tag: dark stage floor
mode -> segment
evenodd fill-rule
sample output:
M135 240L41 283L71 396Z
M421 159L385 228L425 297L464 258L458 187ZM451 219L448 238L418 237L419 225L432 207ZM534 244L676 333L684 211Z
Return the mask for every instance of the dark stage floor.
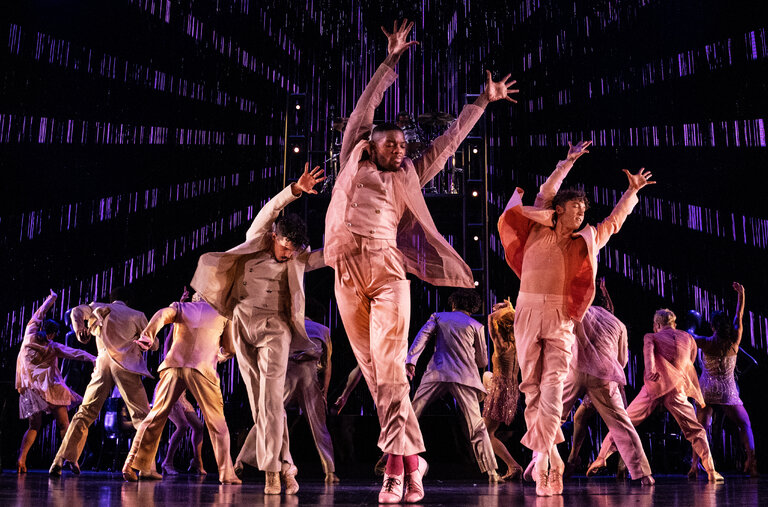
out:
M220 486L214 476L201 481L184 477L155 482L126 483L116 474L84 472L80 477L66 475L62 478L51 479L42 470L20 476L6 470L0 477L0 506L37 506L52 505L68 507L118 505L149 507L157 505L182 505L191 506L213 503L271 505L376 505L379 483L372 480L350 480L334 486L327 486L315 480L300 482L301 490L296 497L263 495L263 482L248 482L242 486ZM689 482L685 476L658 476L656 486L644 487L608 478L586 479L579 476L566 483L563 497L536 498L533 484L514 482L493 486L481 482L425 479L427 495L423 504L438 505L499 506L518 505L547 507L562 506L638 507L645 506L753 506L768 505L768 476L758 479L735 476L726 477L726 484L711 485L703 480Z

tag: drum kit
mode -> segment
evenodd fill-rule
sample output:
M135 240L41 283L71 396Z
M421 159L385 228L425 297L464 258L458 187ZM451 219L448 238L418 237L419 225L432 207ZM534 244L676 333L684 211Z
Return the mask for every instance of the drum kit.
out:
M406 154L410 159L418 159L429 147L434 140L445 132L456 119L453 115L443 112L428 112L418 116L415 122L409 114L407 120L399 122L407 143ZM341 151L342 137L348 121L349 117L335 117L330 121L331 139L331 145L330 156L324 161L323 165L331 163L331 167L326 169L327 178L321 191L330 191L339 169L338 157ZM461 172L461 169L456 168L444 178L445 183L441 185L442 189L438 189L434 180L427 185L426 192L431 193L456 193L453 181L455 172Z

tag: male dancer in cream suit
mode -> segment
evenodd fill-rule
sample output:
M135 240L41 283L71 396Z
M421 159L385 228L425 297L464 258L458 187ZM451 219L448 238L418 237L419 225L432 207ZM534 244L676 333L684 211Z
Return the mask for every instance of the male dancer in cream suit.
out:
M697 357L698 348L693 337L684 331L676 329L676 316L670 309L660 309L654 314L653 327L654 333L645 334L644 342L645 382L639 393L625 410L634 425L638 425L650 415L660 403L667 409L677 422L687 440L691 442L694 451L700 458L710 482L723 482L723 477L715 469L705 430L698 421L693 406L687 399L692 398L701 406L705 406L694 364ZM609 431L604 440L598 456L587 472L591 476L595 470L605 466L606 459L617 449L613 431Z
M488 359L484 326L469 315L480 310L481 298L474 290L461 289L450 295L451 312L433 313L417 335L408 352L406 367L409 378L413 378L418 359L431 339L435 339L435 349L412 402L413 410L418 418L432 400L447 392L453 396L465 418L473 450L481 472L487 473L490 482L501 482L497 472L497 464L490 438L481 414L479 405L480 397L487 394L478 371L487 367Z
M315 345L307 338L304 322L304 300L303 277L305 271L324 266L322 250L310 254L304 221L294 214L277 218L282 209L305 192L315 194L314 186L325 179L319 166L310 172L308 164L299 180L285 188L262 208L247 231L245 242L226 252L208 253L201 256L191 285L220 314L234 322L235 348L239 366L249 397L254 423L238 456L236 468L243 463L257 467L266 473L265 494L281 494L281 476L286 485L286 493L294 494L298 491L297 468L285 460L288 439L284 432L284 414L283 395L289 350L314 349Z
M165 325L173 324L172 344L163 362L158 369L160 379L156 387L153 407L138 428L122 470L124 478L129 481L135 481L139 478L133 469L139 470L142 477L163 478L152 473L161 436L171 411L181 395L188 389L199 405L210 435L219 470L219 481L223 484L241 484L235 473L230 454L230 436L223 412L223 401L216 364L233 356L232 322L221 316L195 293L190 303L175 302L169 307L158 311L152 318L137 343L146 351L157 344L157 334Z
M626 326L607 309L602 306L604 302L609 300L603 279L600 283L601 293L587 312L581 322L576 322L574 330L576 338L573 348L573 357L568 374L564 382L562 420L567 418L576 400L586 394L590 396L592 404L608 427L615 440L621 456L629 470L633 479L640 480L643 485L651 485L655 483L639 437L624 407L623 386L627 384L624 369L628 360L628 340Z
M417 42L407 40L413 25L405 20L399 28L396 21L391 34L382 28L388 39L388 56L378 68L359 99L345 129L340 156L340 171L326 216L325 261L335 269L335 293L341 317L353 351L375 401L381 429L378 445L389 457L379 501L383 503L416 502L423 498L422 476L427 463L417 455L425 450L420 429L409 399L409 387L405 370L410 303L407 271L432 284L474 288L472 271L435 228L420 189L443 169L446 162L481 116L489 102L510 98L509 76L499 82L493 82L488 72L485 90L473 104L465 106L456 121L415 162L404 156L407 145L402 131L395 124L384 124L373 129L374 113L386 90L396 80L395 68L401 56Z
M521 285L518 297L514 328L522 380L519 388L526 396L525 420L528 430L520 442L536 453L535 478L537 495L546 496L562 493L564 464L555 445L564 440L560 427L564 381L568 373L574 336L573 331L574 322L582 319L594 297L598 252L619 229L638 201L637 192L650 183L651 173L642 169L635 175L626 170L629 186L609 216L595 227L588 225L580 230L588 202L583 191L569 189L558 192L562 183L576 160L586 152L591 140L570 147L566 160L559 162L555 170L541 187L533 207L522 207L522 189L515 191L498 223L500 237L508 264L519 277Z
M136 429L150 410L146 391L142 383L142 376L150 377L143 355L143 349L135 342L147 324L147 319L142 312L129 308L123 301L129 298L127 289L120 288L112 291L110 295L111 304L94 303L78 306L71 310L71 320L73 329L82 343L87 343L91 338L86 321L95 319L100 324L90 328L95 330L98 354L91 380L86 389L83 401L71 422L51 466L49 473L54 476L59 476L66 461L75 473L79 473L78 461L86 441L89 427L98 416L103 405L116 385L131 417L133 425ZM155 342L153 350L158 349Z

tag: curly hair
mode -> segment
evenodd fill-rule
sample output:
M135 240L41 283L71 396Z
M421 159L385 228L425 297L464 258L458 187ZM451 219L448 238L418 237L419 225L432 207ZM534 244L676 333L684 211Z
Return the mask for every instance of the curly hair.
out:
M60 326L56 321L50 319L46 319L42 324L41 329L46 335L55 335L59 332Z
M298 248L305 248L309 243L306 224L302 218L296 214L285 214L277 219L274 224L273 230L277 236L285 237L287 239Z
M482 302L481 298L474 289L459 289L451 294L449 297L448 302L455 310L465 311L471 314L477 313L480 309Z

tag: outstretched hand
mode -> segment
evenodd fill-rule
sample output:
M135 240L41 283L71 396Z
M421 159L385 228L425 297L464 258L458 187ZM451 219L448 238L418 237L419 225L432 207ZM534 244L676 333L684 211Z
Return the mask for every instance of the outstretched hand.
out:
M650 171L647 171L642 167L637 174L632 174L628 169L623 169L623 172L627 175L629 182L629 189L637 191L647 185L655 184L656 182L651 180L652 174Z
M189 300L190 295L188 290L186 286L184 286L183 289L183 291L179 301L181 302L185 302Z
M744 286L742 285L738 282L733 282L732 286L735 291L736 291L738 295L743 296L745 292Z
M390 34L382 25L381 28L382 32L387 36L388 42L388 55L401 56L407 49L420 43L416 41L407 41L408 36L414 26L414 22L408 23L407 18L403 19L402 23L398 28L398 22L395 20L393 24L393 30Z
M327 178L324 175L324 170L317 166L310 171L309 168L309 163L305 163L305 170L296 183L294 183L294 189L311 194L317 194L317 191L313 187Z
M518 103L508 95L519 93L519 89L513 89L512 86L516 84L516 80L509 81L511 74L508 74L498 81L493 81L490 70L486 70L486 79L485 88L483 92L489 102L492 102L503 99L513 103Z
M578 158L585 154L590 152L586 149L592 144L592 140L582 141L573 146L569 141L569 150L566 159L571 162L575 162Z
M57 294L53 289L49 289L50 291L49 297L51 297L55 299L59 296Z

